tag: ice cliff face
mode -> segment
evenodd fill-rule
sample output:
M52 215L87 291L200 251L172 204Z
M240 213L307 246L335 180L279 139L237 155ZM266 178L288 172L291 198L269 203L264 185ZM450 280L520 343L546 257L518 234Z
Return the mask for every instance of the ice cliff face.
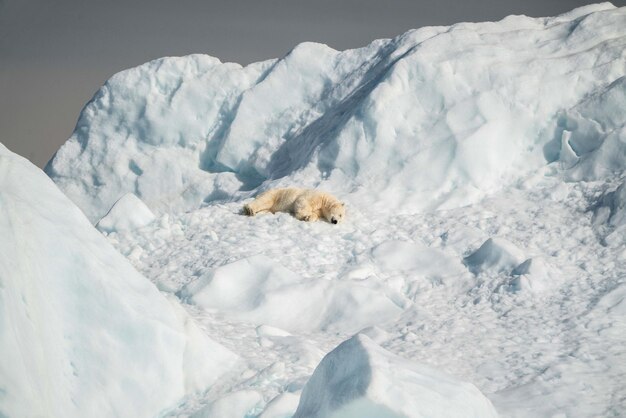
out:
M149 417L175 406L180 397L209 388L234 362L237 356L207 337L175 302L170 302L93 228L78 208L69 201L43 173L26 160L0 146L0 295L0 416L15 417L55 416L73 417L119 415Z
M428 27L411 31L393 39L376 41L364 48L340 52L323 45L304 42L284 57L243 67L203 55L159 59L115 75L101 88L83 111L73 135L46 166L47 173L93 222L97 222L125 193L133 192L156 213L185 211L211 201L240 199L254 189L293 184L327 189L362 207L405 213L469 204L541 166L557 161L574 178L594 179L624 168L625 158L623 109L626 50L626 11L606 3L584 7L551 19L511 16L494 23L462 23L447 27Z

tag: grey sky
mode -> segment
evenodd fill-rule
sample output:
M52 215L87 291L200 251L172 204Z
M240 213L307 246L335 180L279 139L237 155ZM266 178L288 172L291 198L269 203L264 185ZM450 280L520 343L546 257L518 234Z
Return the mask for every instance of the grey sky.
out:
M392 37L412 28L430 25L446 25L461 21L498 20L509 14L543 16L556 15L589 2L576 0L439 0L435 1L383 0L262 0L244 1L230 0L0 0L0 142L42 167L56 150L70 135L81 109L103 82L116 72L162 56L207 53L226 61L235 61L243 64L283 55L301 41L317 41L341 49L363 46L377 38ZM626 0L613 1L616 6L626 6Z

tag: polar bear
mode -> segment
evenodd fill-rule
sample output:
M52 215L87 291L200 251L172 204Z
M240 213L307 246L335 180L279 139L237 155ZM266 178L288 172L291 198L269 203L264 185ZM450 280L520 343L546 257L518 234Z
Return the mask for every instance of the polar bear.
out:
M244 205L243 212L250 217L262 212L285 212L293 214L299 220L312 222L322 218L331 223L336 224L342 221L345 216L345 205L332 195L324 192L310 189L292 188L284 188L280 189L271 189L257 196L254 201Z

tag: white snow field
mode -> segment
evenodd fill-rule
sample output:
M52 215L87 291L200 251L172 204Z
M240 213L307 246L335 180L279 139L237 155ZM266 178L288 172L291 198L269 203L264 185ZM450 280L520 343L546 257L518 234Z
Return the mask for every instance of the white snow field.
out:
M236 356L207 337L178 305L176 301L169 301L96 231L77 207L63 195L49 178L29 162L0 146L0 282L0 417L98 417L117 416L150 417L176 405L183 396L205 391L235 364Z
M626 407L626 11L603 2L551 18L507 17L503 21L423 28L343 53L313 42L299 45L285 57L243 67L203 55L160 59L114 75L83 110L74 134L49 163L45 171L139 272L196 320L205 336L241 358L209 390L186 396L175 380L161 386L179 389L153 395L172 407L161 415L219 418L356 417L375 410L379 417L455 417L455 407L484 416L525 417L621 417ZM347 220L341 224L299 222L288 214L242 216L241 205L265 189L285 186L316 187L332 192L347 203ZM128 316L142 322L139 311L166 316L155 291L140 299L134 287L148 288L136 273L99 274L100 295L110 295L107 322ZM55 326L82 326L79 336L93 331L83 318L100 318L100 310L68 310ZM48 259L57 254L75 254L56 242L69 234L60 228L40 247ZM165 357L165 341L155 341L153 328L147 325L145 338L127 337L138 347L156 344L154 356ZM39 330L67 358L64 329ZM159 408L136 395L137 402L116 414L152 413ZM146 353L139 349L119 358L105 379L114 379L127 357L144 360ZM67 295L71 285L46 281L45 294ZM34 364L43 369L61 364L42 354ZM206 356L194 365L209 371L216 357ZM111 267L94 259L110 251L99 244L90 263ZM49 217L56 216L56 206L39 204ZM4 384L4 388L31 387L24 383ZM4 259L10 272L17 256ZM138 380L145 369L136 368L131 375ZM92 364L93 354L85 355L81 364ZM77 234L96 241L92 231ZM38 369L24 366L35 377ZM101 356L118 356L108 349ZM155 381L147 371L143 380Z

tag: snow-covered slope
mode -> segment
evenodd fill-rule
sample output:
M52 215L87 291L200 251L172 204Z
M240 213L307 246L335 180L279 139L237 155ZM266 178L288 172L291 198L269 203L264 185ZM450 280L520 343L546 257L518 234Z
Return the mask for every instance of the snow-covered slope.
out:
M430 27L414 30L390 40L378 40L364 48L339 52L320 44L302 43L282 59L253 64L244 68L203 55L160 59L115 75L100 90L83 111L73 135L48 164L46 171L95 224L124 193L133 192L156 213L195 209L205 202L240 198L238 191L279 184L321 186L362 207L408 213L437 208L450 208L471 203L551 161L559 160L576 171L575 177L596 178L601 174L622 169L625 154L621 130L608 130L606 125L623 126L623 113L611 110L623 99L626 22L626 12L606 3L582 8L554 18L508 17L496 23L463 23L448 27Z
M39 169L0 144L0 415L8 417L103 417L118 416L151 417L174 406L183 396L209 388L235 362L236 356L207 337L178 305L176 301L168 301L148 280L143 277L95 230L77 207L71 203Z
M359 332L394 355L373 348L355 370L379 362L422 364L473 385L489 399L502 417L619 417L626 408L626 210L626 11L606 3L580 8L555 18L507 17L501 21L419 29L360 49L338 52L319 44L301 44L282 59L242 67L202 55L158 60L113 76L84 109L75 132L45 170L95 224L106 214L101 227L108 240L160 289L179 299L204 332L243 359L243 369L225 376L210 391L182 401L170 416L287 418L294 415L298 406L313 402L303 389L326 354L345 341L368 341ZM247 217L239 214L243 201L265 188L283 185L320 187L332 191L347 202L347 220L340 225L299 222L287 214ZM373 393L411 398L409 385L350 398L365 406ZM324 379L313 379L320 396L330 389ZM333 410L336 418L350 418L354 411Z

